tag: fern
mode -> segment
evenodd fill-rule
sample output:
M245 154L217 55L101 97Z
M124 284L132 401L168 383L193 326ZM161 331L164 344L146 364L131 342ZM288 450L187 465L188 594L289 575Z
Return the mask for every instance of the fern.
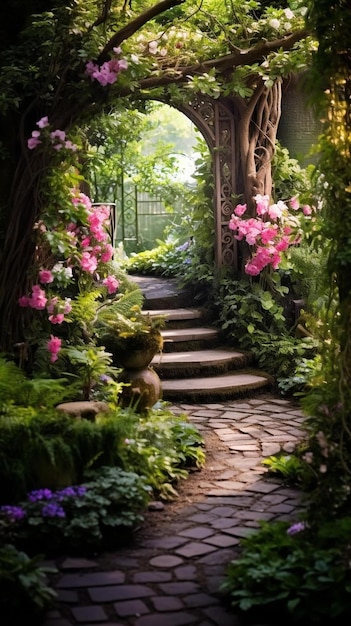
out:
M86 328L90 328L96 318L97 302L96 304L97 299L101 296L102 290L94 289L96 290L86 293L86 292L78 294L75 299L71 303L72 307L71 316L81 327Z

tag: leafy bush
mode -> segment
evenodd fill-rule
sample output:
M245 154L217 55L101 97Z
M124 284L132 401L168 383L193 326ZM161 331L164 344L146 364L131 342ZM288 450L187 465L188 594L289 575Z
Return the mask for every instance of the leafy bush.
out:
M197 430L182 416L177 417L165 409L159 410L155 409L145 417L135 420L129 436L121 453L122 462L125 469L131 469L146 477L148 482L152 487L156 495L164 499L171 499L177 496L176 485L179 480L187 478L189 467L199 468L204 464L205 456L203 449L203 439Z
M311 337L298 338L288 330L282 302L282 296L285 292L273 294L258 283L241 280L235 281L229 278L224 278L220 283L215 299L215 304L218 311L218 324L224 335L229 341L248 351L253 355L258 366L276 377L278 387L280 379L285 379L285 387L287 391L296 391L298 385L288 381L295 376L297 369L302 361L314 356L318 343ZM280 391L284 391L283 385Z
M37 623L53 604L57 593L47 585L46 574L57 572L52 568L47 568L39 564L42 557L38 556L31 558L25 553L18 550L14 545L6 543L0 547L0 605L1 623L5 626L17 626L21 623Z
M343 623L332 621L338 619L345 620L351 617L351 588L350 545L351 517L347 517L323 523L316 527L310 528L302 522L289 526L287 522L263 523L261 529L242 540L242 551L238 559L230 563L227 570L227 577L222 586L222 591L229 596L232 607L239 607L242 611L255 614L255 609L259 609L261 620L263 612L267 612L271 623L279 623L283 620L295 623L324 624L327 618L328 624Z
M126 472L119 468L103 467L86 472L84 484L76 486L72 486L54 492L48 489L35 490L29 493L25 501L16 506L4 505L0 508L1 532L2 536L32 553L40 546L41 550L50 555L58 551L85 551L100 548L107 541L109 546L119 543L121 538L121 530L132 528L143 519L141 513L149 498L151 489L144 478L132 472Z
M36 410L30 407L24 411L16 407L10 407L0 418L0 502L15 502L23 498L28 491L42 487L59 488L81 481L85 469L93 464L97 467L103 465L119 465L119 450L123 441L128 434L129 419L118 414L111 416L99 416L95 423L87 420L78 420L54 410Z

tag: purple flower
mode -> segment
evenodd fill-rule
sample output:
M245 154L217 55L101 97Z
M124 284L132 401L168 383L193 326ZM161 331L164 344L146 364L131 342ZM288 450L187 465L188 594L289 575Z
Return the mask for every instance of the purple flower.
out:
M28 494L28 500L31 502L35 502L41 500L48 500L52 498L53 494L51 490L47 489L38 489L40 490L35 490L29 493Z
M54 503L50 503L45 505L42 509L42 516L45 517L58 517L62 518L66 517L66 515L64 509L59 505Z
M79 496L77 497L84 495L88 489L84 486L69 486L57 492L56 492L55 496L58 501L62 501L64 499L70 497Z
M287 534L292 535L296 534L304 530L305 530L306 526L304 522L299 522L294 524L287 529Z
M11 522L14 522L22 519L26 516L26 512L21 508L22 507L16 506L5 505L0 507L0 512L2 512L6 514Z

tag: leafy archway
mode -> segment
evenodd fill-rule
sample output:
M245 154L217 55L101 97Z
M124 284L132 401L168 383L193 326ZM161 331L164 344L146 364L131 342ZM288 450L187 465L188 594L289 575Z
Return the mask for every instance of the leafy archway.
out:
M235 101L235 132L246 138L230 169L223 156L215 157L215 170L223 183L217 199L216 240L219 261L234 262L231 233L225 231L225 219L230 213L229 193L245 195L249 205L255 192L269 190L269 176L267 168L261 166L272 150L269 135L256 132L267 121L267 131L279 109L272 104L279 101L271 95L279 92L279 77L290 70L308 52L310 43L306 37L302 15L288 10L260 8L254 17L250 4L232 3L223 5L219 21L202 10L203 1L194 13L193 3L186 0L166 0L153 4L149 1L138 4L108 0L98 7L95 1L51 0L43 7L42 0L33 0L23 9L16 0L6 0L10 22L9 31L2 41L0 65L3 88L0 125L3 161L0 184L3 242L0 263L0 285L1 349L8 350L22 335L22 314L18 307L18 298L36 278L38 268L35 263L36 236L33 228L46 208L50 197L59 203L59 193L46 176L51 166L60 168L59 147L53 160L52 152L35 148L41 143L39 121L47 117L54 132L67 133L72 131L71 146L79 138L81 126L116 99L132 99L142 92L144 97L166 97L181 104L190 101L199 94L214 99L214 119L221 119L220 111L232 110ZM230 144L227 126L219 143L226 149ZM249 34L248 26L255 21L255 29ZM216 102L220 94L229 102ZM215 9L212 0L207 0L208 8ZM167 35L168 49L161 48ZM238 171L235 186L233 170ZM119 45L125 46L122 57Z

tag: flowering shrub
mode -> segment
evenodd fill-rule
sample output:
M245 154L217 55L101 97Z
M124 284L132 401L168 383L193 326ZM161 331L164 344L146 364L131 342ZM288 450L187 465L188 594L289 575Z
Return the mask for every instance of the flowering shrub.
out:
M61 191L58 201L54 200L53 205L48 207L45 215L35 226L37 241L37 256L38 262L37 275L29 292L19 297L19 306L45 312L49 325L47 345L51 363L57 362L62 345L62 340L54 329L66 322L72 322L72 298L62 295L63 291L74 294L88 292L94 288L98 288L102 294L111 295L117 291L119 283L115 276L109 272L108 264L112 259L114 250L109 240L108 230L110 217L109 207L104 205L94 206L88 196L80 192L77 182L73 187ZM65 132L58 129L51 131L48 117L43 117L37 123L39 130L32 131L32 136L28 140L28 148L32 150L40 148L51 148L62 153L62 162L69 172L72 167L68 153L76 152L79 147L66 138Z
M14 506L4 505L0 507L0 536L31 553L38 548L46 553L52 553L58 550L66 549L83 550L100 547L108 533L110 541L114 541L109 532L116 530L115 541L117 541L121 528L131 528L142 519L141 512L148 500L151 489L147 484L145 478L115 467L102 467L97 470L87 472L85 484L72 486L56 491L45 488L31 491L24 502Z
M253 248L253 252L245 267L245 271L248 275L255 276L259 275L263 269L270 265L273 269L277 269L282 260L282 254L292 245L298 244L301 239L300 217L297 212L300 207L297 198L292 198L289 204L295 215L290 212L288 206L282 201L269 205L269 196L255 195L257 217L242 219L247 209L246 204L236 206L229 222L229 228L236 232L235 237L239 241L244 240ZM310 215L313 211L308 204L302 207L303 215Z

